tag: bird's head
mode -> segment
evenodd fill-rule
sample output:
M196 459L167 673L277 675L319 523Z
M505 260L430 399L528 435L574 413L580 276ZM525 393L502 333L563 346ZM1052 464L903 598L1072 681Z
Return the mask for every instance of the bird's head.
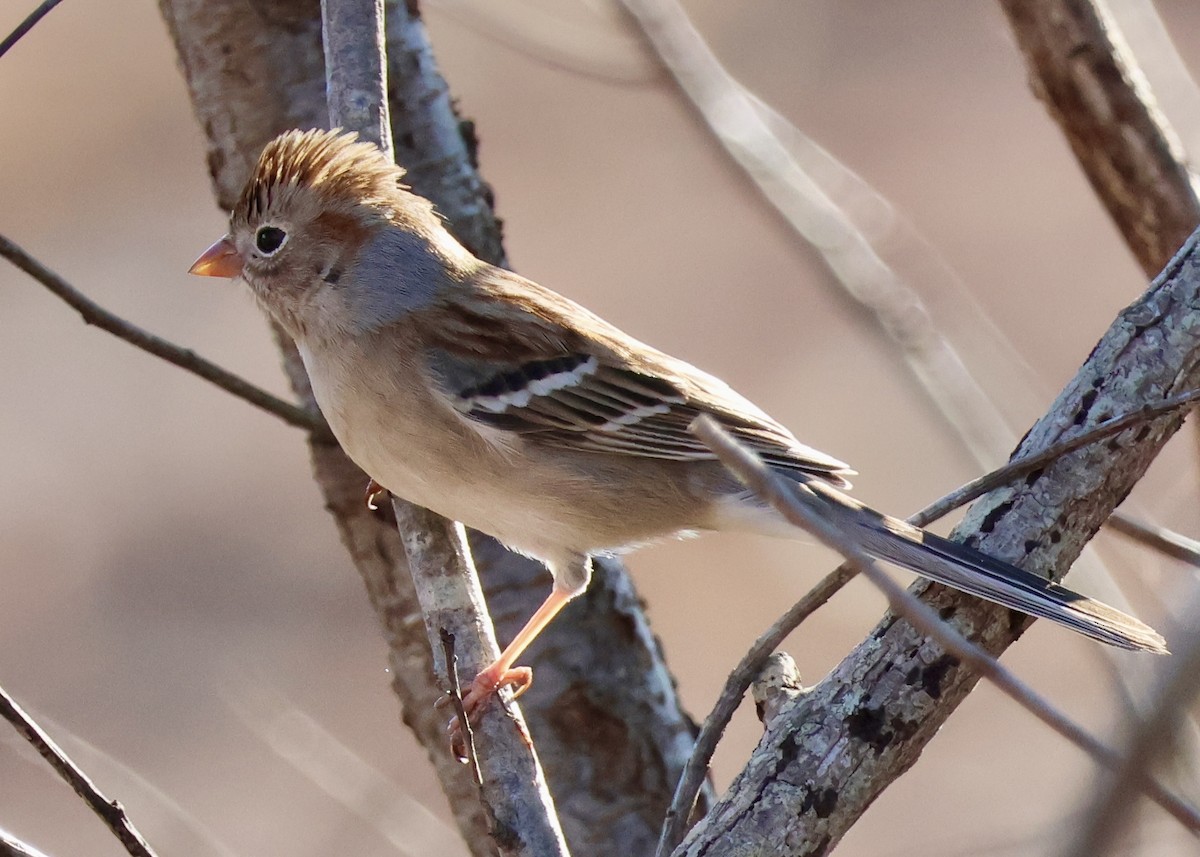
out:
M296 339L337 337L379 327L429 302L442 281L474 263L473 257L447 234L429 202L403 186L404 172L373 144L359 141L354 133L315 131L289 131L267 144L231 215L229 232L198 258L189 271L197 275L238 278L246 282L265 309Z

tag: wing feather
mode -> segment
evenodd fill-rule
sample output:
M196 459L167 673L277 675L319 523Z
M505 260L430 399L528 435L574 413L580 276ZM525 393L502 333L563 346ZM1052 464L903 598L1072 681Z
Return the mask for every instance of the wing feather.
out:
M802 444L785 428L719 380L635 340L565 298L500 269L486 269L473 284L469 308L451 296L435 310L449 315L450 323L424 326L429 375L453 408L467 420L522 436L527 441L561 448L680 461L714 459L713 453L687 430L697 415L709 414L776 468L816 476L842 488L850 485L844 477L853 473L844 463ZM589 325L587 337L578 330L581 323Z

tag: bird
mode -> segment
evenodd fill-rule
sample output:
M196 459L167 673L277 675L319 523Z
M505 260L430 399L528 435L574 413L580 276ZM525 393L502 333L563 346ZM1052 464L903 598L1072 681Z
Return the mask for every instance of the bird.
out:
M772 471L807 487L870 554L928 578L1121 648L1166 653L1164 638L1138 619L1038 575L866 507L846 494L855 471L838 459L803 444L789 430L715 376L642 343L568 298L476 257L451 235L431 203L404 185L405 172L375 145L336 129L287 132L267 143L230 216L228 232L194 261L190 273L243 281L269 316L294 340L320 409L340 445L378 488L495 537L509 548L543 562L554 579L549 595L496 661L481 670L461 697L471 718L501 686L522 693L533 675L516 661L557 613L588 587L593 558L679 535L726 529L799 539L804 535L732 477L688 427L705 414L761 458Z

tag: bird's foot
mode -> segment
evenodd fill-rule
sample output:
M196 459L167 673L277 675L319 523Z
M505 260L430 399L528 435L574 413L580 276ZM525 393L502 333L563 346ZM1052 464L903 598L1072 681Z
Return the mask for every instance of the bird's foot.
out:
M512 688L512 698L516 699L532 685L533 675L531 668L525 667L502 668L499 664L492 664L479 673L461 695L462 709L470 725L477 724L490 699L505 687ZM467 739L457 714L448 724L447 731L450 737L452 750L460 761L467 761Z
M378 509L377 501L386 497L388 491L373 478L370 478L365 490L365 504L369 510L374 511Z

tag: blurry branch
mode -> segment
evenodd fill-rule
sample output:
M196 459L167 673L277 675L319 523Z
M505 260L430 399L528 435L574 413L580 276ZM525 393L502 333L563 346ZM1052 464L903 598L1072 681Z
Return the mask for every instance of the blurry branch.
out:
M51 271L6 237L0 235L0 255L43 285L79 313L85 323L100 328L141 349L200 377L241 399L280 418L289 424L309 431L315 439L327 443L333 440L331 432L319 414L278 398L200 356L191 350L176 345L126 321L88 298L55 273Z
M47 857L44 853L17 839L2 829L0 829L0 857Z
M1083 170L1145 273L1151 276L1165 264L1200 221L1197 178L1188 167L1181 143L1160 111L1131 51L1103 4L1084 0L999 0L1027 63L1031 87L1062 130Z
M403 789L403 784L383 774L277 689L269 675L239 672L239 676L223 682L217 693L237 718L265 747L294 768L316 788L363 821L391 846L395 855L406 857L465 857L468 852L456 829Z
M59 4L62 0L45 0L32 12L0 43L0 59L48 13Z
M613 36L610 28L578 26L554 14L552 8L537 9L514 3L498 5L490 0L435 0L426 4L478 35L502 45L531 61L552 69L613 86L640 86L662 82L657 64L645 59L628 37L620 38ZM596 4L590 9L598 16L610 8L605 4Z
M478 671L500 655L463 527L396 497L391 501L425 622L438 675L445 680L452 668L441 654L443 635L454 641L458 652L465 652L467 668ZM513 701L496 696L477 725L481 739L477 747L468 739L467 753L480 789L495 846L504 857L550 857L567 854L566 844L527 727ZM393 157L387 94L383 0L321 0L330 126L356 131ZM470 725L462 722L463 735L469 735Z
M1164 527L1158 526L1118 513L1113 515L1107 524L1108 528L1172 558L1200 568L1200 542Z
M1099 857L1116 850L1122 828L1132 812L1139 792L1151 793L1147 788L1152 782L1151 767L1171 751L1187 718L1189 706L1200 692L1200 628L1195 624L1200 617L1200 597L1194 596L1180 628L1184 640L1164 671L1149 714L1136 724L1122 754L1101 781L1087 819L1067 850L1068 857Z
M718 743L747 690L763 671L772 652L811 615L858 574L857 566L847 561L823 578L756 640L729 675L713 708L702 724L690 757L678 784L659 839L656 857L665 857L682 841L690 813ZM1192 390L1113 418L1054 443L1040 451L1015 458L1007 464L962 486L906 519L913 525L923 527L990 492L1026 477L1071 453L1132 428L1177 411L1200 398L1200 390Z
M91 808L104 822L132 857L155 857L154 852L127 816L121 804L104 796L91 781L57 745L20 707L7 693L4 689L0 687L0 715L10 722L16 729Z
M787 486L781 477L768 469L754 454L740 445L711 418L700 416L691 429L712 450L731 473L791 523L815 536L820 542L842 554L885 595L892 610L905 618L919 633L933 640L946 652L968 668L991 681L1002 692L1103 766L1115 770L1123 768L1121 757L1069 718L999 663L994 657L942 620L930 606L893 581L850 535L824 516L820 501L803 485ZM1126 789L1143 791L1192 832L1200 836L1200 813L1142 772L1123 781ZM1187 673L1194 686L1200 685L1200 668ZM1190 666L1200 667L1200 645L1196 645ZM1086 849L1081 855L1095 853Z
M881 257L863 233L805 169L772 124L781 121L727 72L698 32L677 0L620 0L636 22L650 49L672 76L685 100L699 115L716 140L788 225L818 252L839 285L855 300L867 308L894 342L915 375L974 456L988 467L1001 460L1015 440L997 407L970 374L952 343L939 331L921 297Z

